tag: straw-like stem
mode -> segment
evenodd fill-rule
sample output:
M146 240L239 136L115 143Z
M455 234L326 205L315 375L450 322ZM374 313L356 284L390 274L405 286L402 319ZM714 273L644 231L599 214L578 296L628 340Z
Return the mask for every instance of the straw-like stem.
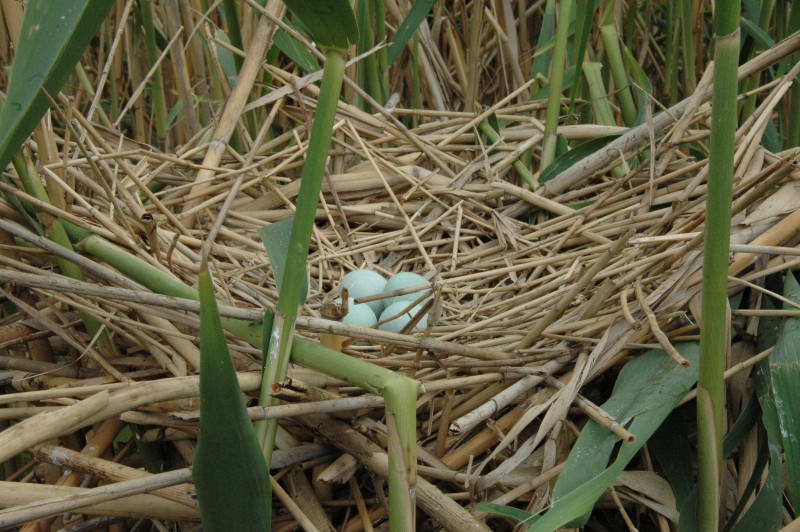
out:
M416 381L387 369L333 350L301 337L295 337L291 343L291 360L300 365L348 382L368 391L385 396L387 412L395 419L401 451L390 452L390 508L404 508L410 495L412 513L414 505L413 488L416 476L416 399L419 386ZM91 235L82 239L78 247L82 250L101 259L133 280L158 293L195 300L199 300L199 292L96 235ZM222 317L221 321L224 328L254 346L261 346L263 342L268 340L263 333L261 324L240 319ZM74 239L86 236L83 231L65 222ZM394 527L411 521L399 517L393 520L391 531L407 530ZM409 514L403 510L398 516Z
M734 139L736 129L737 69L739 53L739 24L740 0L728 0L718 4L715 13L715 66L712 108L711 152L709 165L707 215L705 227L702 304L701 350L697 402L698 424L699 487L698 530L718 530L720 490L719 484L721 469L725 392L724 371L730 339L727 327L727 278L729 255Z

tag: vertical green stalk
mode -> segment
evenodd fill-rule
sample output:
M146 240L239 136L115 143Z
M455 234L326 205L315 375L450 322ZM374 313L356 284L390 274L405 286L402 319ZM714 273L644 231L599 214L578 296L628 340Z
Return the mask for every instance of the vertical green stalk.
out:
M577 98L581 98L583 88L582 77L583 70L582 67L586 53L587 43L593 27L593 19L596 6L598 0L587 0L578 3L576 7L577 11L575 15L575 36L571 56L571 62L575 69L575 76L570 94L570 109L569 114L573 116Z
M262 380L260 405L272 405L271 391L273 386L280 382L285 376L289 360L295 322L301 295L309 246L326 159L330 146L334 120L345 68L345 56L343 51L329 48L326 52L326 60L318 102L301 179L301 183L282 283L274 323L267 353L266 367ZM257 433L268 463L270 463L277 427L277 420L269 420L258 423Z
M384 104L384 97L381 85L381 77L378 57L374 53L367 56L359 66L359 79L362 87L376 102ZM371 0L360 0L358 12L360 30L358 48L358 53L362 54L373 48L375 44L375 37L371 24L374 17L372 12L374 7ZM362 108L369 111L369 105L362 100Z
M292 361L306 367L310 367L332 377L342 379L384 397L389 433L389 488L390 532L406 532L413 529L415 505L414 488L416 484L416 444L417 438L416 415L416 403L419 386L417 381L391 371L339 353L298 336L292 351Z
M727 328L727 275L728 271L734 144L736 127L737 71L740 37L739 20L741 8L740 0L721 0L716 6L714 19L715 39L715 66L713 90L707 210L705 227L702 306L701 349L697 400L699 477L698 530L719 530L720 479L722 462L722 439L724 432L724 417L725 395L724 371L730 338Z
M770 26L775 5L773 0L763 0L758 20L754 20L768 35ZM747 61L760 52L764 48L751 38L745 40L749 42L749 46L745 44L740 52L740 61ZM752 94L746 98L740 108L740 116L744 119L752 115L755 110L757 101L757 94ZM746 93L758 87L760 83L760 76L752 76L742 81L740 93Z
M693 94L696 87L696 54L693 36L693 0L680 0L681 33L682 43L684 90L687 97Z
M559 120L562 87L564 75L568 36L572 10L574 0L562 0L560 6L556 32L555 48L550 68L548 99L543 145L543 153L540 168L544 169L552 163L555 158L557 141L557 128Z
M371 12L374 29L374 39L375 43L385 43L387 36L386 32L385 9L384 0L372 0L371 5ZM383 98L379 101L382 105L388 99L390 87L389 78L388 49L384 47L376 53L378 67L380 86L380 92Z
M163 80L160 65L153 74L151 78L151 94L153 109L155 120L155 126L158 144L163 146L166 139L167 131L167 111ZM159 52L156 43L155 31L152 4L150 0L141 0L141 8L142 20L145 37L145 44L148 61L151 67L155 64L159 56Z
M583 70L589 90L591 105L593 109L596 123L599 124L612 126L617 125L614 116L613 111L607 97L607 92L601 75L602 64L595 62L587 62L583 64Z
M393 378L384 388L385 407L389 434L388 454L389 458L389 484L390 532L403 532L415 530L415 505L414 488L416 484L416 405L418 389L418 383L408 378Z
M784 148L794 147L800 145L800 77L795 79L790 92L790 104L787 124L787 139ZM800 29L800 5L793 3L789 17L787 32L792 33ZM796 55L785 62L787 70L792 62L798 60Z
M623 120L627 126L632 127L636 125L638 112L631 93L629 80L625 67L619 43L619 36L615 26L613 25L602 25L601 32L608 62L614 82L618 100L622 111Z
M681 0L669 0L667 4L667 28L666 43L667 47L666 58L666 85L665 89L669 104L674 105L678 100L678 52L679 46L678 42L680 27L678 16L679 9L677 4Z

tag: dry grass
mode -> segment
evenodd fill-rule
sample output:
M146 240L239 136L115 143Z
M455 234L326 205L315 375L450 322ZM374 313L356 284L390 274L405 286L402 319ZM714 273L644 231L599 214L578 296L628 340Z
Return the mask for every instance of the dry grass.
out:
M704 217L706 160L696 152L709 134L709 106L698 96L682 108L650 136L627 148L626 159L638 156L639 166L630 169L616 152L609 163L557 194L545 187L533 191L520 184L511 163L530 150L538 161L543 131L544 101L528 101L525 68L530 52L507 33L500 1L486 7L480 54L469 53L459 28L468 8L458 1L450 16L437 3L433 27L422 32L425 109L388 108L372 114L342 102L310 257L310 294L298 326L311 339L326 331L368 342L346 346L347 353L413 376L426 386L418 407L420 475L463 506L479 500L520 501L534 511L548 504L547 491L587 414L626 436L626 431L579 393L601 403L620 364L644 348L662 348L682 363L672 344L697 338L700 255ZM213 43L214 22L179 2L183 29L162 62L169 103L193 101L194 116L184 106L159 150L141 86L148 69L136 45L137 27L127 12L130 2L122 2L84 67L94 81L107 66L117 90L110 106L92 106L92 87L73 87L26 147L26 157L38 168L54 201L48 212L88 228L187 283L194 286L201 246L236 180L242 180L210 252L219 298L247 318L276 303L277 291L257 230L292 215L316 87L289 63L265 64L256 81L258 128L247 131L243 99L233 127L239 148L226 147L209 167L207 152L222 99L198 97L228 95L227 78L209 93L210 70L221 63L203 59L203 41ZM126 424L135 428L141 443L156 443L166 468L190 465L196 431L196 373L198 362L196 306L150 293L97 268L86 271L92 286L58 276L48 255L18 228L24 221L2 201L3 224L0 273L6 297L19 304L0 324L0 379L16 391L0 396L0 418L11 421L73 409L91 392L109 390L106 405L78 411L79 426L92 430L61 435L58 445L83 450L76 457L47 444L6 463L6 480L0 486L0 506L13 506L62 493L68 487L123 480L146 461L146 446L112 441ZM279 506L274 529L293 530L300 511L320 530L360 530L384 511L380 478L361 474L358 433L385 449L387 444L380 399L297 367L280 395L288 403L267 413L286 418L273 477L301 507ZM758 283L769 273L798 266L800 217L795 150L771 154L760 145L766 122L789 85L781 82L758 88L763 104L741 127L738 137L734 210L736 246L730 273L732 291ZM425 275L435 296L429 328L411 337L331 323L320 312L344 273L361 266L385 273L412 271ZM185 486L139 495L85 514L118 515L161 522L190 520L198 516ZM258 351L231 338L233 354L246 392L257 387ZM78 311L94 315L112 336L116 351L86 350L93 343L79 323ZM480 114L457 111L478 57L480 61ZM559 131L568 139L596 139L616 130L608 125L565 125ZM357 435L334 437L301 414L339 411L326 427L355 426ZM491 113L502 123L501 140L489 145L477 128ZM752 332L760 316L756 300L733 312ZM49 422L39 425L35 444L63 433ZM129 382L122 383L99 368L93 356L116 368ZM616 487L614 503L628 505L632 491ZM246 36L255 31L255 12L244 9ZM107 56L116 28L123 29L117 55ZM68 513L61 526L77 531L81 518ZM174 4L163 1L158 14L166 24ZM408 69L398 68L395 89L401 89ZM391 25L399 19L396 3L388 1ZM143 193L155 181L169 185L159 192ZM355 88L350 84L344 101L355 102ZM623 177L613 177L611 167L622 167Z

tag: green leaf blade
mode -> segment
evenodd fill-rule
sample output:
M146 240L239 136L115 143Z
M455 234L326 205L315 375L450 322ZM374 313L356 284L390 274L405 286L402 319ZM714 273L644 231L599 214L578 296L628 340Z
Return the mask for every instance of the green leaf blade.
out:
M678 365L659 350L648 351L625 366L618 377L610 399L602 405L603 409L624 425L632 420L629 430L636 435L636 443L623 443L612 465L607 464L617 440L612 432L590 421L584 429L573 447L554 489L552 508L530 529L538 532L554 530L578 519L574 527L584 523L596 501L627 465L697 380L696 364L698 357L698 345L693 343L676 344L677 349L694 365L690 368L684 368Z
M413 36L422 22L427 17L436 1L437 0L416 0L406 16L396 31L393 41L388 50L388 61L390 66L394 62Z
M766 482L743 517L731 528L731 532L748 532L754 530L762 530L766 531L777 530L781 527L783 510L782 497L783 478L781 464L780 448L769 443L770 466Z
M344 51L350 43L356 43L358 38L358 28L352 8L348 0L285 0L285 4L294 15L306 26L315 42L322 48L333 48Z
M56 10L49 0L30 0L26 7L17 51L13 62L6 100L0 112L0 168L4 168L47 110L49 103L42 90L55 97L61 89L90 40L96 33L114 3L106 0L73 0L69 2L59 2Z
M262 532L269 529L271 521L271 496L267 466L248 415L227 346L213 291L210 274L206 269L199 275L199 289L201 305L201 331L200 336L201 358L200 391L201 400L200 433L193 466L193 476L195 481L204 529L211 532L220 532L234 530L244 532Z
M584 142L556 158L550 165L543 169L539 179L539 183L545 183L569 168L576 164L581 160L599 150L620 136L620 134L616 134L597 138Z
M800 418L797 414L800 410L800 389L797 385L800 379L800 318L786 318L781 329L776 347L770 357L769 365L772 391L787 468L789 493L793 506L800 507ZM793 273L789 272L786 276L783 295L795 303L800 303L800 287Z
M306 73L311 73L320 69L320 65L316 58L307 47L280 27L276 32L273 40L277 48L296 64Z
M291 235L295 218L292 217L263 227L258 231L268 255L269 260L273 270L273 274L278 286L279 294L283 288L284 276L291 240ZM297 303L298 306L304 304L308 291L308 276L304 273L302 280L303 285L299 291L300 297Z

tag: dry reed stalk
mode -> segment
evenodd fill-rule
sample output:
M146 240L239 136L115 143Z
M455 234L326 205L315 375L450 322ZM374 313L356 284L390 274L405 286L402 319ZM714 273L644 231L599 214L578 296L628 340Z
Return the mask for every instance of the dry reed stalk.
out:
M536 191L526 190L509 170L526 154L541 150L543 101L520 101L532 82L519 78L529 67L522 20L538 24L540 4L532 5L515 23L506 0L471 4L458 0L446 15L438 4L419 34L423 108L407 109L404 84L412 67L402 54L391 70L401 99L395 107L378 106L350 79L346 94L369 101L374 115L342 100L331 158L332 173L323 188L309 260L310 293L298 326L305 337L327 334L368 343L343 347L349 354L418 378L425 388L418 402L420 444L422 508L449 529L487 529L462 509L465 493L446 495L433 486L491 484L504 470L492 459L482 475L477 465L498 451L526 413L525 400L540 400L567 381L571 388L527 411L548 421L508 463L536 453L556 465L554 435L574 420L570 404L587 410L623 437L627 434L581 398L595 379L643 348L664 347L697 331L684 319L696 290L698 234L704 222L706 160L693 158L708 140L706 75L690 98L636 129L576 123L566 116L556 131L571 143L624 132L623 136ZM199 12L200 2L167 1L155 14L177 44L162 48L161 66L171 95L187 102L175 124L173 153L150 147L146 94L136 97L152 68L137 51L130 0L117 7L118 24L104 33L104 49L86 55L84 69L96 84L93 91L67 91L28 147L57 203L48 206L4 182L0 188L52 215L92 231L188 285L194 285L203 244L218 270L223 315L256 321L277 300L277 289L257 231L263 225L292 216L308 135L307 118L316 105L318 74L301 75L285 56L265 65L256 37L270 34L276 22L252 2L245 6L247 80L240 75L231 92L223 64L225 53L242 53L216 40L217 12ZM193 434L193 408L163 402L196 396L196 303L151 293L90 256L63 250L32 233L5 199L0 199L0 280L12 284L24 306L0 323L1 347L16 348L26 342L70 357L69 366L37 358L0 359L0 367L49 374L34 378L26 374L9 383L62 387L3 394L0 403L28 401L31 406L3 410L9 419L31 418L21 423L27 445L120 415L127 424L156 424ZM305 449L317 429L349 453L346 494L327 486L342 504L311 500L311 481L301 472L274 471L295 501L312 501L301 510L319 531L334 526L335 509L347 505L361 527L383 511L379 499L364 499L362 466L382 474L386 435L352 433L347 423L320 415L346 412L346 419L380 412L382 399L308 372L294 371L280 406L250 410L254 418L277 417L296 435L288 463L327 464L333 459L322 446ZM368 266L386 275L402 270L431 274L441 305L440 318L428 329L403 335L321 319L322 304L347 271ZM751 214L775 189L797 177L794 152L768 153L760 143L765 126L784 98L788 77L751 88L763 104L739 128L734 213ZM797 205L741 244L733 244L732 288L796 266ZM89 312L105 324L129 356L105 360L117 376L143 382L115 383L76 357L90 342L74 318L74 310ZM526 499L542 502L540 489L561 469L559 464L494 499L499 505ZM795 35L742 66L740 74L751 75L798 49L800 39ZM49 255L70 259L90 274L93 283L79 283L50 273ZM620 164L620 149L631 157L651 153L655 176L647 160L618 179L603 170ZM258 368L258 351L230 339L238 368ZM59 428L50 421L87 407L107 394L107 405ZM390 29L402 21L407 3L387 0ZM498 121L497 140L487 142L478 126L493 115ZM335 384L340 397L321 400L309 389ZM255 389L258 375L239 374L244 392ZM675 123L653 150L647 137ZM246 112L263 120L251 131L241 125ZM212 233L194 222L201 213L216 222ZM307 430L293 421L310 414L319 424ZM594 351L594 359L576 368L577 353ZM282 509L275 522L294 527L291 514ZM109 130L101 111L127 126ZM751 366L763 353L736 366L728 377ZM757 317L770 313L745 307L736 314ZM162 499L149 516L168 518ZM183 440L184 458L191 455L192 440ZM103 468L85 452L79 460ZM640 54L652 60L652 42ZM158 367L186 377L170 379ZM435 436L435 448L421 446ZM238 151L229 148L235 132ZM796 315L794 309L771 314Z

